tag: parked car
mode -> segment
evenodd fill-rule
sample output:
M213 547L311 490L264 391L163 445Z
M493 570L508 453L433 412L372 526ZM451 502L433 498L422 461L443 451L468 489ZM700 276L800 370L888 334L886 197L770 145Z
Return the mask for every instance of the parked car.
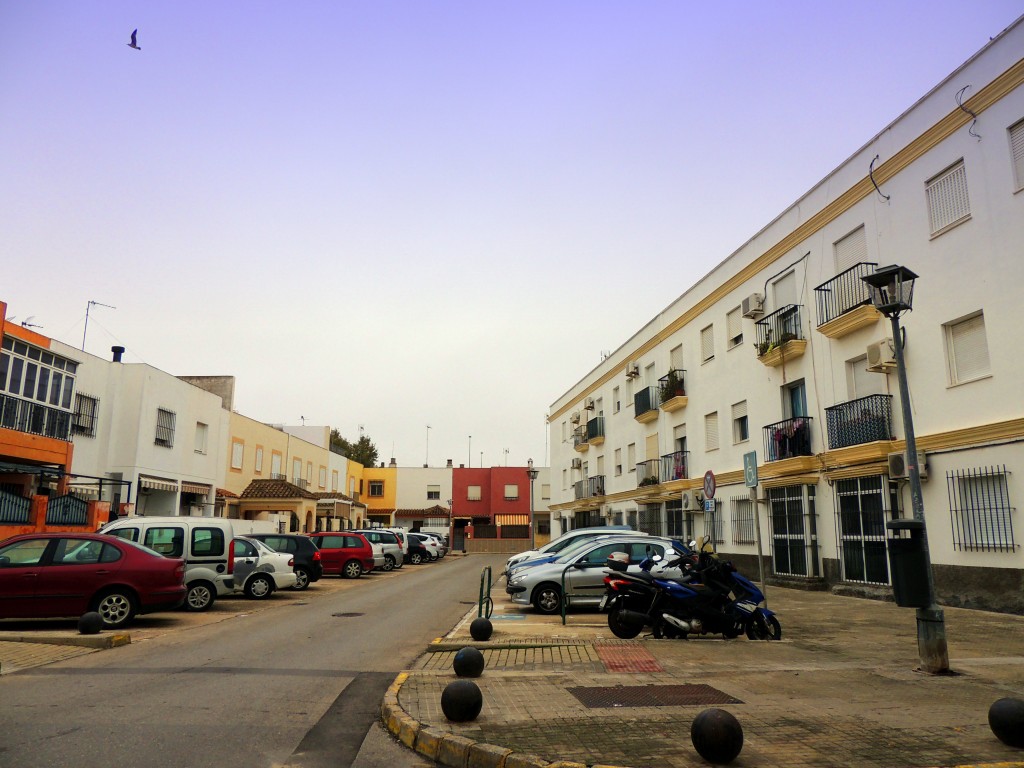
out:
M407 561L412 564L417 565L434 559L430 550L424 540L414 534L406 534L406 538L408 545Z
M377 530L387 531L395 534L395 535L402 547L403 553L403 561L408 563L409 542L408 544L407 531L403 528L392 528L388 528L374 529Z
M11 537L0 544L0 618L78 617L91 610L100 613L105 628L114 629L127 625L135 615L178 608L186 598L185 563L181 558L167 558L152 550L128 541L92 533L31 533Z
M346 531L338 532L308 534L320 550L324 575L340 575L346 578L358 578L364 573L370 573L376 567L374 550L369 541L359 533Z
M231 521L222 518L169 516L133 516L116 520L102 527L101 532L139 543L167 557L184 559L186 566L185 580L187 592L183 608L190 611L206 611L213 605L217 597L232 594L235 590L233 571L234 561L231 543L235 535Z
M410 540L410 544L414 541L420 542L427 552L430 560L436 560L440 558L440 546L436 539L427 535L418 533L411 532L407 535Z
M250 599L268 599L276 589L295 587L297 580L294 570L295 561L292 555L275 551L261 541L246 537L236 537L233 544L235 561L234 576L237 591L241 591Z
M532 568L549 563L594 544L612 538L611 533L598 536L577 538L558 552L549 552L518 563L509 567L505 573L506 581L526 569ZM628 536L632 534L629 532L621 532Z
M506 564L505 570L506 576L513 566L530 559L551 554L556 554L571 545L576 543L579 539L609 534L636 532L628 526L599 526L580 528L568 531L536 549L524 551L510 557Z
M419 534L427 536L433 539L437 544L439 556L443 558L447 554L448 548L446 541L446 537L436 533L420 531Z
M387 572L404 565L404 554L402 545L394 532L379 529L361 529L354 531L363 535L371 544L380 545L385 561L380 570Z
M514 604L531 605L540 613L551 614L561 612L563 574L570 605L599 605L605 590L604 577L608 556L614 552L625 552L629 557L627 573L639 573L639 564L647 555L648 547L651 555L665 557L667 552L674 550L680 554L689 554L689 549L681 542L661 537L628 535L602 538L591 545L575 549L561 556L552 562L518 571L507 581L506 590Z
M262 542L275 551L290 554L294 559L294 570L296 577L296 583L292 590L304 590L308 588L309 584L317 581L323 576L323 568L320 551L313 540L305 535L293 534L252 533L246 537Z

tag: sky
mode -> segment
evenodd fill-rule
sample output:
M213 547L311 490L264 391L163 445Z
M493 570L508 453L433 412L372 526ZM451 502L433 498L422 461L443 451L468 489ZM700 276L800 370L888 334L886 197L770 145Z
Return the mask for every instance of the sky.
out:
M363 433L401 466L546 464L548 407L611 352L1022 14L1020 0L889 0L698 3L606 0L241 2L0 1L0 296L15 321L105 358L113 344L126 346L125 363L144 362L175 375L235 375L235 410L266 423L330 425L352 441ZM139 51L126 45L137 27Z

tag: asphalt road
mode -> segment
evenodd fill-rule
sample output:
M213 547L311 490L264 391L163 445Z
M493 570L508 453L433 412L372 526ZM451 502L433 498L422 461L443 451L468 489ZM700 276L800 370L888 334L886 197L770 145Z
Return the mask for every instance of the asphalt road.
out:
M496 574L505 558L473 555L361 578L340 591L316 590L278 595L267 609L234 615L226 620L153 636L141 642L0 678L0 764L7 768L106 768L110 766L253 768L290 768L412 766L425 764L376 728L381 698L397 673L419 655L427 642L449 630L477 601L481 569L490 564Z

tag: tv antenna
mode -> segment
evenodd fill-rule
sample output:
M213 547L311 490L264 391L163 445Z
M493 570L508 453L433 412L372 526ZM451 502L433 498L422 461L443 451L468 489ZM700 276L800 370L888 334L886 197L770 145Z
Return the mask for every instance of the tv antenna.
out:
M34 315L28 317L20 323L22 327L29 329L34 328L41 328L44 326L30 322L36 317Z
M93 300L87 301L87 307L83 332L82 351L85 351L86 337L90 310L92 306L100 306L115 309L117 308L113 306L104 304Z

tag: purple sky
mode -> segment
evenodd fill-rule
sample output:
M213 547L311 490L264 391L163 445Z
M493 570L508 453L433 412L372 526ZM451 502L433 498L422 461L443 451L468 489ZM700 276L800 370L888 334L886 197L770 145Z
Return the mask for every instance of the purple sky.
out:
M80 348L87 301L115 305L90 311L87 350L106 357L111 344L124 344L128 363L142 361L174 374L234 374L237 410L262 421L334 425L353 440L362 424L384 458L415 466L429 461L495 465L545 461L547 406L628 337L1019 16L1019 1L707 3L651 2L211 2L135 3L36 0L0 4L0 260L7 276L0 293L18 322L31 316L42 332ZM141 52L126 46L136 26Z

